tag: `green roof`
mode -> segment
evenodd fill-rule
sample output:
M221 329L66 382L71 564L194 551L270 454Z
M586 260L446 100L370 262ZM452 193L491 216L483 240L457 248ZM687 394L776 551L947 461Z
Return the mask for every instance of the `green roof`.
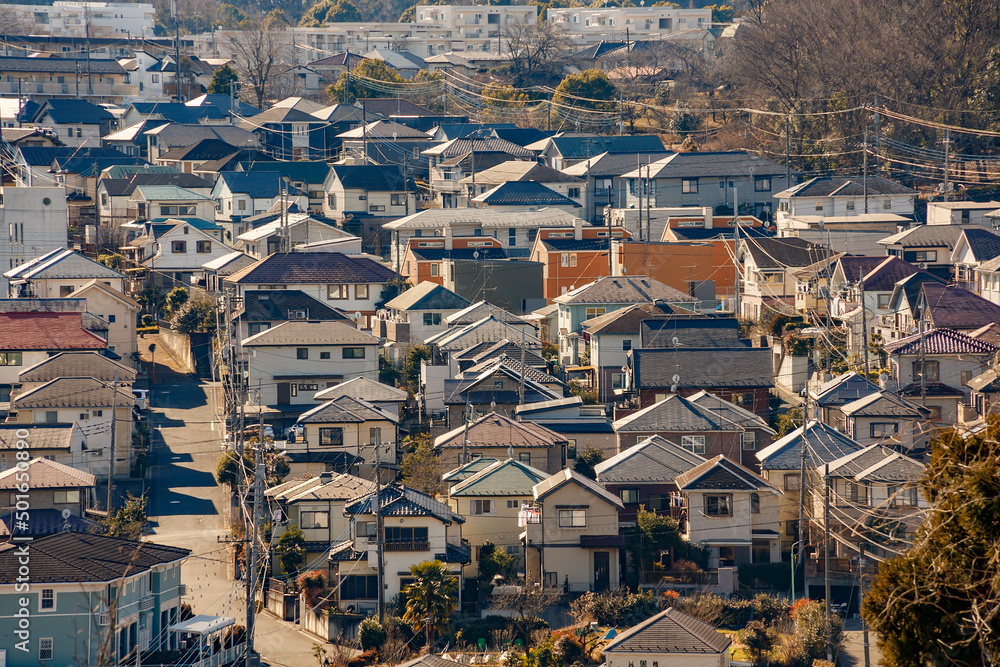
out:
M320 161L256 161L254 162L240 162L240 169L245 172L258 171L277 172L290 181L298 181L310 184L320 184L324 182L329 172L329 166L326 162Z
M159 224L166 223L171 220L176 222L189 224L190 226L202 231L217 231L222 229L222 227L212 222L199 218L155 218L151 222Z
M451 497L482 496L531 496L533 487L544 479L549 478L548 474L514 459L507 459L492 464L451 487Z
M167 200L186 201L192 200L201 201L212 201L209 197L195 193L190 190L176 186L170 185L151 186L144 185L136 187L136 192L140 192L147 201L163 201Z

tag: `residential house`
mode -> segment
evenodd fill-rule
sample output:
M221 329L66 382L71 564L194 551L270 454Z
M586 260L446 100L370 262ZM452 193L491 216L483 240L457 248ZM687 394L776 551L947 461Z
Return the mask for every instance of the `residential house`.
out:
M43 102L28 122L40 127L49 127L54 129L58 138L68 147L101 147L101 137L109 133L115 119L107 109L82 99L61 99L53 98ZM0 62L0 69L4 68Z
M141 308L140 304L131 297L107 285L102 280L92 279L74 291L69 298L86 300L87 312L100 318L106 322L107 350L124 359L132 359L132 355L138 352L138 346L136 334L137 316Z
M342 220L346 218L367 217L400 218L417 210L415 197L416 187L411 177L407 179L401 166L389 165L332 165L322 188L327 193L323 205L323 214L328 217Z
M541 356L537 348L531 349L526 345L522 346L519 341L515 342L505 338L498 341L484 341L461 350L450 355L449 361L457 364L458 371L464 371L488 361L504 356L515 360L524 365L543 372L548 370L549 362Z
M456 261L476 261L488 271L489 264L506 260L508 256L500 241L491 237L476 237L454 238L449 233L444 236L428 238L422 237L409 238L405 251L398 254L402 259L400 274L406 277L413 284L428 282L443 285L450 275L454 276L454 271L448 273Z
M332 157L326 142L327 136L324 121L302 110L292 107L275 106L241 122L237 126L256 134L263 150L278 160L325 160Z
M272 545L276 545L281 536L292 526L299 526L305 539L306 563L312 563L326 556L331 545L337 543L350 534L350 522L343 510L346 504L360 496L371 492L374 488L374 481L345 473L323 472L305 479L297 478L267 489L264 494L270 505L281 515L272 533ZM276 558L273 567L278 568L279 564Z
M445 318L470 306L470 302L452 291L432 282L421 282L385 304L386 315L375 320L380 330L375 335L405 345L421 345L430 337L446 330L448 325ZM381 330L384 326L384 336Z
M785 492L779 499L778 517L781 546L782 551L790 550L799 539L804 539L806 532L799 532L800 494L804 486L809 501L801 505L810 511L804 518L811 521L813 504L811 499L815 494L822 495L822 482L813 474L817 467L863 449L861 445L834 427L811 419L805 427L799 427L757 453L763 477L773 486ZM802 477L802 470L806 471L805 484ZM808 531L808 524L802 528Z
M348 540L332 545L329 558L330 568L329 580L336 593L331 603L343 611L359 613L376 611L379 599L390 600L403 591L412 580L409 570L413 564L439 559L458 580L459 604L463 589L463 566L471 563L471 549L461 533L466 518L431 496L397 483L363 495L347 503L344 510L351 520L351 532ZM378 561L380 551L384 573L382 595L378 589ZM377 508L383 519L383 535L379 535L376 525L376 500L380 501Z
M367 402L384 411L398 417L400 412L400 404L405 403L409 397L406 391L391 386L365 377L356 377L318 392L314 395L314 400L330 401L343 396L349 396Z
M292 201L302 210L308 210L308 194L294 189L289 190L285 185L280 173L276 171L252 171L250 172L224 172L220 174L212 193L216 210L215 219L239 223L249 217L266 213L278 202ZM233 237L248 230L246 225L234 225Z
M879 240L878 243L885 248L886 254L897 257L946 280L953 278L953 269L951 255L966 226L960 225L918 225Z
M569 206L575 208L582 206L587 198L586 181L580 177L569 175L533 161L509 161L486 169L480 170L461 180L460 184L466 186L465 200L480 201L481 196L506 184L536 182L545 188L536 192L552 191L573 201L568 204L549 204L555 206ZM531 194L531 190L525 190L523 195ZM567 208L572 213L576 212Z
M634 525L640 507L670 516L680 522L686 519L680 494L675 480L680 475L705 462L704 457L663 437L653 435L595 465L597 481L612 493L618 495L625 507L619 514L620 522Z
M243 340L243 347L249 349L251 355L249 361L251 374L257 373L262 380L260 401L262 405L281 406L283 410L294 411L297 406L313 405L313 396L319 390L358 376L376 379L378 373L377 338L361 331L351 325L332 321L287 321Z
M5 186L0 189L4 204L0 209L0 229L8 229L8 234L0 236L0 273L6 272L36 256L40 249L53 248L67 248L68 242L66 192L63 187L23 186L17 187ZM4 274L0 279L0 293L9 288L9 280Z
M190 554L190 550L148 542L135 542L116 537L68 531L34 539L30 544L33 589L27 594L17 582L18 560L24 558L15 542L0 546L0 603L7 610L29 609L32 619L29 652L16 651L11 643L0 653L11 667L25 667L39 663L64 664L95 664L111 655L116 662L124 662L137 656L138 651L180 648L167 630L180 619L182 594L187 590L181 582L181 565ZM67 624L74 629L67 633ZM19 605L26 600L29 606Z
M331 456L335 462L344 461L352 471L363 477L372 477L379 466L394 469L399 463L398 440L398 416L364 400L345 395L341 395L301 414L295 424L303 428L303 435L285 445L284 452L293 465L297 463L314 463L308 456L311 451ZM326 463L332 462L327 458Z
M456 324L449 321L449 328L441 333L427 339L425 343L432 346L432 350L447 363L450 354L474 345L485 342L494 343L504 339L521 341L527 348L540 349L542 345L540 340L534 336L532 325L521 319L509 320L509 313L497 307L497 313L483 314L481 318L469 324ZM461 311L447 319L454 318L465 311ZM478 311L488 311L484 308L474 308ZM451 375L457 371L452 368Z
M400 123L387 120L372 120L366 109L362 109L363 122L358 126L340 133L335 138L341 142L341 157L365 164L372 162L382 164L402 164L404 158L411 160L419 168L421 151L434 145L425 132Z
M537 152L542 163L556 170L561 170L599 155L606 153L620 155L632 155L634 160L635 154L662 154L667 152L658 136L649 135L604 136L596 135L586 136L562 134L544 138L525 147Z
M340 322L353 326L353 321L349 315L338 309L331 307L299 290L253 290L244 293L241 307L233 315L233 321L236 325L242 340L287 321L323 321Z
M655 316L661 311L648 303L634 305L586 320L583 324L584 336L589 342L589 356L591 366L594 370L594 387L599 402L609 403L615 400L615 391L623 388L624 374L621 369L625 365L627 352L633 348L642 346L641 335L641 321Z
M1000 256L979 264L976 270L976 274L978 282L978 286L975 292L992 303L1000 305Z
M323 202L325 198L324 184L329 174L330 165L323 161L308 161L304 160L287 162L255 160L256 161L239 162L238 169L245 172L261 171L266 172L279 172L287 188L309 193L309 212L318 214L322 212Z
M538 182L530 181L511 181L497 186L475 197L471 200L473 207L498 209L509 212L541 210L547 208L558 208L575 215L581 204L575 200L560 194Z
M227 277L240 270L256 263L257 259L238 251L234 251L218 258L207 262L201 266L207 279L205 289L211 293L220 293L223 289L223 282Z
M987 370L1000 347L985 340L974 338L963 332L945 328L936 328L889 343L885 347L892 376L901 395L930 409L929 419L942 425L955 423L958 418L958 403L971 403L970 381Z
M449 466L457 466L479 457L501 460L512 458L552 475L563 468L567 441L563 436L540 425L529 422L519 421L500 413L490 413L469 421L468 425L463 424L434 439L434 447L442 464Z
M579 456L589 450L597 450L606 458L617 452L617 440L611 421L607 416L604 405L585 405L579 395L533 403L526 403L515 408L515 414L520 421L531 422L545 427L566 438L566 457L568 465L574 465Z
M880 388L855 371L850 371L830 380L815 388L808 389L810 397L811 408L809 414L805 416L809 419L815 418L841 431L846 431L846 418L841 408L847 404L880 391Z
M136 400L127 386L119 386L87 376L67 377L63 376L19 393L12 397L9 420L21 424L78 424L86 439L88 469L103 467L105 475L112 460L111 445L116 444L113 455L115 477L128 477L131 471L133 460L132 434L134 422L133 409ZM112 421L115 432L112 437Z
M775 381L771 350L767 348L733 347L716 347L688 348L679 346L672 348L646 349L633 349L628 351L622 392L624 409L646 408L662 400L671 394L690 396L700 391L706 391L722 399L741 406L760 416L770 414L769 395Z
M868 549L878 557L891 558L901 545L911 541L931 505L922 492L920 482L924 475L924 465L886 445L874 444L858 451L852 452L817 467L816 474L829 483L832 511L826 514L822 494L815 494L812 499L812 512L820 526L825 526L825 517L830 516L830 530L852 544L859 532L870 535ZM853 549L837 540L833 546L836 555L852 555Z
M361 54L344 51L307 63L308 66L320 76L324 84L328 85L337 83L341 75L352 70L366 58Z
M95 475L103 473L106 478L107 472L107 461L96 460L103 463L103 471L100 466L92 467L87 455L89 450L84 448L86 439L78 423L27 426L11 423L0 423L0 469L5 470L18 464L17 455L22 450L17 447L18 441L30 442L32 455L41 459L63 464L79 471L85 471ZM29 440L18 436L19 430L22 435L25 429L29 432Z
M231 156L240 152L243 147L231 144L224 140L213 135L208 137L198 139L193 136L189 139L190 143L168 148L163 146L154 158L150 155L157 165L172 167L184 173L191 173L201 171L202 167L208 163L227 159ZM145 134L151 137L154 130L149 130Z
M479 551L487 541L514 558L519 567L523 566L523 557L518 517L523 507L533 502L533 487L547 478L549 474L513 458L496 461L475 473L451 485L448 490L448 503L452 510L465 516L467 522L463 527L463 538L468 541L473 550L472 562L465 572L466 576L479 577Z
M884 444L904 451L923 450L930 436L925 427L926 421L932 412L930 408L912 401L888 391L882 390L864 396L841 406L840 411L844 416L846 424L846 433L861 445Z
M0 504L0 540L6 542L15 533L37 537L59 532L66 529L84 532L102 532L100 524L86 517L87 511L97 506L95 475L59 462L39 457L37 452L31 451L35 458L6 467L0 473L0 493L4 499ZM21 490L25 475L29 477L31 486L30 509L18 511L15 501ZM33 431L27 431L29 435L18 438L23 442L32 444Z
M468 206L470 191L475 196L490 188L479 188L479 176L502 164L513 163L518 160L526 160L529 167L537 166L532 152L512 142L492 136L475 136L483 133L485 129L473 131L473 136L467 135L450 139L421 152L429 161L430 186L433 198L444 208ZM477 183L471 183L470 177L474 177ZM470 184L477 186L471 189Z
M533 487L534 505L523 511L518 524L526 530L521 534L525 550L525 582L551 589L561 587L564 592L603 592L619 588L624 537L619 531L619 512L625 508L622 501L599 484L571 469L563 469Z
M976 294L980 286L979 267L1000 255L1000 236L985 228L977 227L963 229L952 251L950 261L954 268L954 279L959 286Z
M877 333L883 341L891 341L909 336L919 331L920 309L924 283L931 282L944 283L943 279L926 272L921 272L901 279L895 283L888 305L889 315L878 318ZM974 298L973 303L978 304L977 298L964 290L960 291Z
M222 149L210 153L200 153L197 161L201 163L222 158L226 155L223 144L232 147L229 154L245 149L259 148L259 141L253 133L233 125L209 125L198 123L183 123L171 122L145 131L148 160L157 163L160 156L173 149L181 149L197 144L203 140L217 140L222 144L213 144ZM193 171L196 164L192 153L191 170L181 168L181 171ZM171 159L184 155L176 152Z
M17 265L3 275L9 282L8 295L12 298L31 298L46 299L67 297L91 282L96 280L116 291L124 292L126 276L95 261L73 250L56 249Z
M1000 306L966 290L952 285L945 285L939 282L926 282L921 285L917 295L916 308L910 312L917 315L903 322L924 320L926 330L933 328L947 328L968 333L988 325L1000 322ZM918 332L920 327L912 327L910 333ZM892 303L896 303L895 297Z
M20 372L61 351L81 351L88 350L100 352L106 349L107 340L83 328L83 314L79 312L1 312L0 317L0 393L0 400L9 401L12 387L17 383Z
M151 283L167 289L177 284L188 286L204 282L203 264L230 254L232 250L211 233L202 229L196 220L168 219L165 224L153 224L148 226L150 233L137 238L123 248L129 258L140 267L148 270ZM213 225L215 231L222 231Z
M102 177L98 185L98 210L101 221L116 226L126 223L132 220L149 218L206 216L210 220L214 220L214 210L197 210L199 198L192 198L196 210L190 214L182 214L179 208L172 213L163 214L155 208L144 207L140 219L138 200L133 200L132 195L139 186L174 186L200 197L208 198L212 189L212 184L199 176L177 172L171 167L151 167L147 173L141 166L134 171L129 168L119 168L115 171L122 174L120 178ZM164 203L165 206L177 206L181 204ZM193 205L185 201L186 206Z
M355 105L363 108L365 112L426 133L438 126L444 124L468 123L468 116L462 115L440 114L404 98L399 97L377 98L356 99ZM391 67L409 70L410 66L398 58L408 60L419 69L427 69L422 59L406 51L387 50L379 49L365 54L366 58L384 59Z
M790 313L796 306L796 296L802 284L807 292L812 288L812 294L820 294L811 283L810 276L801 281L795 271L817 267L825 267L837 257L830 257L829 248L796 238L749 237L744 239L739 250L739 258L742 263L741 277L744 287L740 305L741 316L758 320L767 307Z
M646 165L640 165L621 176L627 180L629 188L626 198L626 207L674 207L689 206L723 208L733 212L733 203L738 204L738 213L752 215L762 220L770 220L773 210L772 196L788 186L785 167L745 151L727 151L723 152L692 152L676 153Z
M616 420L613 425L618 437L618 452L623 451L654 435L675 441L686 450L701 456L727 455L730 460L737 461L748 467L756 467L756 452L768 446L775 433L768 425L766 420L747 409L702 390L688 397L672 394L648 407Z
M665 665L682 664L686 667L729 667L731 658L729 648L733 640L709 624L680 612L676 607L671 607L617 635L602 651L608 667L634 667L637 660L640 666L644 663L658 665L660 661Z
M454 425L488 410L513 417L517 406L562 398L568 387L563 381L549 374L526 365L522 366L519 360L503 356L490 359L465 370L453 379L445 379L443 385L443 402L447 410L448 425Z
M917 191L877 176L870 176L864 179L857 177L816 177L795 185L789 184L786 190L777 192L774 197L778 204L775 219L780 236L791 236L793 230L820 227L835 229L851 224L855 231L862 231L868 227L889 225L889 231L894 231L896 223L906 226L914 219Z
M603 152L576 163L561 170L565 174L586 179L587 202L585 208L584 219L594 224L599 224L605 221L605 208L627 209L626 202L628 181L622 177L642 164L648 164L665 158L670 154L664 151L639 154Z
M700 306L700 301L674 288L653 279L642 276L616 276L602 278L568 291L553 299L559 306L558 320L560 356L564 364L577 364L584 353L581 334L583 322L616 310L622 309L637 303L664 304L694 310Z
M126 204L126 215L130 220L143 221L154 219L176 219L195 218L208 221L213 220L215 215L214 205L211 198L174 185L140 185L135 188Z
M1000 202L994 201L981 202L965 201L927 201L927 225L978 225L989 229L995 226L993 221L987 214L1000 209Z
M395 278L397 274L370 258L331 252L275 253L227 277L223 284L235 286L238 297L251 290L297 289L329 306L350 314L360 313L358 324L362 329L370 329L369 320L376 312L375 304L380 300L384 285Z
M548 302L580 285L586 284L612 274L609 257L610 239L627 240L632 237L625 229L609 229L600 227L585 227L578 225L571 228L538 230L530 256L531 260L542 264L544 284L543 295Z
M290 248L301 249L302 246L314 246L324 244L335 244L338 251L353 254L360 253L362 249L361 239L338 227L333 220L310 214L294 212L295 206L290 206L292 211L281 212L280 204L276 204L278 211L273 208L267 213L246 218L239 225L249 229L237 236L233 246L259 260L271 254Z
M688 519L684 536L690 543L709 550L708 567L712 569L737 566L746 563L763 563L780 562L780 498L784 493L762 477L722 455L719 455L677 476L675 482L685 498L688 511Z
M123 389L127 389L135 383L137 371L125 362L112 359L96 351L55 352L41 361L21 371L18 377L19 393L25 392L62 377L89 377L102 382L109 383L117 382Z

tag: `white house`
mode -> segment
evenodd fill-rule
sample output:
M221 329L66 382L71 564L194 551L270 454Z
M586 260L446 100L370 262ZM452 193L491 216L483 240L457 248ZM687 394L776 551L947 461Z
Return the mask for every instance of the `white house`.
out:
M147 236L136 240L132 246L137 248L142 259L139 263L151 272L153 281L160 285L176 282L189 285L204 274L203 264L231 253L231 249L213 236L187 221L171 220L176 224L160 234L154 239Z
M607 667L657 667L661 664L672 667L728 667L730 663L729 647L732 641L727 635L719 633L712 625L682 613L676 607L671 607L619 634L601 650Z
M86 283L74 292L71 298L86 298L87 311L107 322L107 348L124 359L130 359L132 354L138 351L136 332L136 318L141 306L129 296L105 284L101 281L95 279Z
M58 298L67 297L91 282L95 280L116 291L124 292L126 276L72 250L57 249L38 256L14 267L3 275L9 281L8 294L13 298Z
M396 342L407 344L422 344L429 338L448 329L447 317L472 305L468 300L440 285L429 282L422 282L406 291L387 303L385 307L388 312L386 319L391 322L408 325L408 336L406 340L401 340L397 336Z
M855 177L816 177L788 188L774 195L777 205L775 220L779 231L796 228L795 220L806 220L853 217L862 220L861 216L877 214L893 214L909 220L913 220L916 191L880 177L870 176L866 179Z
M28 187L0 187L0 272L6 272L45 252L68 247L66 191L63 187L32 186ZM6 290L9 279L5 275L0 280L0 289Z

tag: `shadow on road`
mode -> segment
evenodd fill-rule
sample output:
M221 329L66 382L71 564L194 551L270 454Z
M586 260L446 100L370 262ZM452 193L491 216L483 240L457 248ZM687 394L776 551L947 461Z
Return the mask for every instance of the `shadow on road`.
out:
M203 388L192 375L187 382L173 382L166 384L161 381L157 384L151 386L153 407L158 410L168 409L177 410L185 410L203 406L209 401Z
M164 490L159 492L157 499L156 516L161 518L170 516L187 515L217 515L218 513L213 502L208 499L204 499L171 490Z

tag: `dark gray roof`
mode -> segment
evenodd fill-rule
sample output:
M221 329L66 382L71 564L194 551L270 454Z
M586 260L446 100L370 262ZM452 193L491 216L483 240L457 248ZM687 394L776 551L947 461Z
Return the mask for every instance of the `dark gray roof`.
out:
M614 428L616 432L731 432L741 432L747 429L769 429L765 421L746 409L702 391L688 398L673 393L664 399L614 422Z
M673 483L677 476L705 462L704 458L687 450L660 436L652 436L595 466L598 481L604 485L634 483L667 484Z
M244 161L239 164L244 172L266 171L278 173L291 181L299 181L309 184L322 184L328 175L330 167L327 163L320 161L266 161L257 160L253 161Z
M859 281L877 267L886 262L887 259L896 259L901 262L898 258L881 256L863 256L845 255L838 258L836 264L840 266L846 281L853 283ZM912 266L904 262L902 263ZM916 271L916 267L912 268Z
M404 179L402 166L392 165L332 165L330 168L346 189L363 189L373 191L396 191L415 190L415 185L412 178Z
M971 250L974 257L977 262L984 262L1000 255L1000 237L987 229L979 227L975 227L964 230L963 234Z
M251 171L253 172L226 172L220 173L220 177L232 193L241 193L253 198L265 199L277 197L280 193L283 182L278 172Z
M775 198L794 197L863 196L867 190L868 196L891 195L916 195L917 191L880 177L869 175L865 182L861 178L843 177L817 177L803 182L775 195Z
M879 387L875 385L856 372L852 371L839 376L824 384L812 393L816 405L823 407L837 407L879 391Z
M598 304L626 304L649 303L657 301L688 303L696 299L660 281L643 276L615 276L613 277L603 277L591 283L582 286L553 299L558 303L564 303L568 305L593 303Z
M191 553L189 549L160 545L149 542L136 542L120 538L75 532L61 532L33 540L30 546L30 554L32 569L32 581L38 583L54 583L105 582L140 573L160 564L176 562L185 558ZM18 569L18 545L14 543L0 544L0 584L14 584Z
M64 99L56 98L47 100L40 111L39 118L47 114L57 123L69 123L98 124L109 123L114 120L114 116L104 108L80 99Z
M189 173L149 173L137 172L127 178L115 179L101 179L101 186L112 196L128 196L132 194L136 187L143 186L171 185L187 189L195 188L210 189L213 184L200 177Z
M733 227L716 227L712 228L696 227L667 227L664 233L670 235L677 241L699 241L719 239L734 239L736 234ZM757 237L767 237L767 232L761 227L750 227L740 224L740 238Z
M437 116L440 115L427 108L402 98L366 98L356 100L355 105L363 108L368 113L373 113L387 118L397 116L405 117L418 116Z
M879 240L880 245L920 248L940 248L945 247L952 250L964 230L972 227L968 225L919 225Z
M568 205L580 208L580 203L554 191L538 182L532 181L508 181L474 198L474 201L485 203L489 206L521 206L525 205L548 206L563 206Z
M170 122L185 123L193 123L203 119L219 120L227 118L227 113L215 106L190 106L186 104L171 102L133 102L131 107L141 114L152 117L157 115Z
M636 169L639 164L644 165L661 160L669 156L671 152L664 150L656 152L626 153L603 153L561 170L565 173L577 176L589 175L593 177L618 177Z
M807 464L811 469L863 448L860 444L845 434L822 422L810 421L806 433L806 446ZM762 470L801 470L802 435L803 429L799 427L755 454L760 463Z
M930 413L924 408L887 391L883 390L862 397L841 406L841 412L850 417L888 417L910 419L919 419Z
M864 274L864 290L869 291L882 291L891 292L897 282L911 276L918 275L917 281L910 284L928 280L942 283L942 279L894 256L883 258L881 263Z
M50 58L0 56L0 71L9 72L42 73L54 73L75 75L81 72L85 74L88 70L93 74L115 74L124 75L126 72L116 60L92 58L88 60L68 58ZM29 95L28 86L25 86L25 94Z
M744 238L744 249L751 254L758 268L777 269L806 267L821 261L827 257L827 250L824 245L817 244L795 237L782 238L766 237Z
M399 517L404 516L432 516L447 523L465 523L465 518L452 510L449 506L424 493L397 483L381 488L381 512L383 516ZM344 510L345 514L374 514L373 508L375 501L375 495L373 491L345 504Z
M654 163L650 166L651 177L655 179L712 177L727 176L784 176L786 167L744 151L726 151L724 152L692 152L676 153ZM634 176L638 173L634 168L628 175Z
M239 152L239 148L216 138L206 138L185 146L172 148L160 154L157 159L184 161L202 161L217 160Z
M677 315L666 318L656 318L648 315L640 322L640 330L643 348L674 348L673 338L677 338L677 347L702 348L735 348L746 344L740 339L738 320L734 317L688 316Z
M707 461L678 476L675 481L679 488L683 490L742 490L751 491L765 488L775 490L766 480L735 462L730 460L723 455L719 455Z
M595 136L570 136L552 137L551 141L553 146L562 157L571 159L586 158L606 152L633 155L637 153L662 153L666 151L660 138L654 135L611 136Z
M245 292L243 313L234 317L240 317L248 322L270 322L285 321L291 319L289 311L306 311L305 320L325 320L353 322L350 317L341 311L329 306L301 291L302 290L251 290Z
M296 422L301 423L321 424L326 423L363 423L369 421L397 421L396 416L365 401L348 396L339 396L302 414Z
M724 654L732 642L729 637L716 631L713 626L680 612L675 607L671 607L622 633L604 647L603 653L668 654Z
M474 248L455 248L451 249L437 248L419 248L411 247L410 251L418 260L439 261L447 259L462 260L506 260L508 256L505 249L496 247ZM473 255L478 252L478 257Z
M674 383L683 388L713 389L722 388L771 388L774 384L774 379L770 348L713 348L635 349L631 350L639 389L671 387ZM680 375L678 383L673 381L673 375Z
M461 357L453 355L457 358L465 358L470 359L476 364L504 356L521 363L522 353L526 366L544 369L547 365L546 360L534 351L527 348L522 348L518 343L505 339L497 342L483 342L468 350L463 350L466 354Z
M403 292L386 304L386 308L404 311L431 310L461 310L469 306L471 302L441 285L425 281Z
M317 253L275 253L234 274L226 280L230 282L246 284L318 284L373 283L383 283L397 276L395 272L368 258L351 256L340 253Z
M920 463L883 445L875 444L832 461L828 464L829 475L833 477L901 484L909 482L915 482L923 476L924 466Z
M991 354L997 352L998 346L984 340L973 338L961 332L948 329L933 329L921 335L917 334L884 345L885 350L891 354L906 355L919 355L922 349L924 354L931 355Z
M956 286L946 285L935 282L924 282L921 286L921 317L928 319L933 327L940 328L975 329L994 322L1000 322L1000 306L973 293Z
M572 239L542 239L541 242L547 249L558 252L607 252L609 245L609 240L605 238L603 239L584 239L580 240Z

